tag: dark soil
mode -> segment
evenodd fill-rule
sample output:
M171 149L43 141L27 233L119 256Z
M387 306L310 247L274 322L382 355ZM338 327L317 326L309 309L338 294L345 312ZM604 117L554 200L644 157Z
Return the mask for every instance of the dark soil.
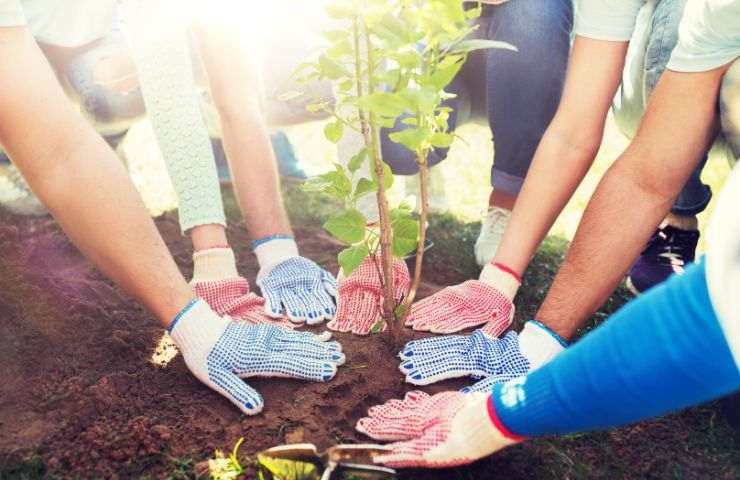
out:
M67 240L51 219L24 219L0 215L0 276L0 478L52 477L111 478L185 478L193 475L193 464L211 456L215 449L229 450L239 438L244 436L243 455L285 442L312 442L322 449L338 442L367 442L353 427L369 406L401 396L410 389L398 372L396 352L406 340L420 336L405 329L392 349L381 337L338 336L349 358L334 380L325 384L276 379L249 380L265 396L265 412L252 418L240 414L232 405L191 376L179 355L164 368L149 361L164 333L151 316L92 267ZM579 477L660 478L737 478L739 469L738 442L711 406L615 432L539 441L511 449L471 467L449 471L405 472L404 478L575 478ZM336 272L336 253L341 248L317 227L299 227L296 232L303 254ZM447 255L440 237L436 254L430 256L420 297L470 277L466 269L452 269L449 261L435 261L435 255ZM167 215L156 221L183 273L189 278L192 267L190 242L181 236L175 216ZM231 244L236 247L241 273L252 282L258 269L243 228L238 225L229 231ZM459 387L462 381L428 387L430 392ZM549 264L540 262L534 271L549 271ZM531 314L531 307L524 307L519 316Z

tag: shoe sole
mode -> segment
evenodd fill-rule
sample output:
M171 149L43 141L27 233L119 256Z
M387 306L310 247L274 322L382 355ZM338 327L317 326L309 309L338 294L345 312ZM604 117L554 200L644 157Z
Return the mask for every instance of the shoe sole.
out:
M625 283L627 288L632 294L636 296L640 296L642 294L634 285L631 279L631 277L627 277Z

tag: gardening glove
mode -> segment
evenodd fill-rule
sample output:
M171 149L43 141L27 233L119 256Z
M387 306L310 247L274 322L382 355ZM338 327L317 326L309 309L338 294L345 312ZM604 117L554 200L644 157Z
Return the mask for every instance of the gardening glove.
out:
M199 380L228 399L247 415L254 415L262 410L264 403L260 394L240 379L251 377L282 377L324 382L333 378L345 358L339 342L329 341L330 334L316 335L311 333L291 331L265 324L253 325L218 316L204 301L196 299L175 318L169 330L171 337L180 350L189 369Z
M456 286L448 287L433 295L414 304L407 318L406 325L416 330L438 333L451 333L488 323L494 331L496 337L509 326L513 318L515 310L513 300L521 283L519 278L508 268L490 262L482 271L478 280L470 280Z
M367 335L382 317L384 297L379 275L382 270L381 257L370 255L346 278L340 278L338 292L338 303L336 317L326 326L330 329L341 332L350 332L360 335ZM395 302L399 303L405 295L409 287L410 279L408 268L405 262L394 257L392 270ZM382 330L386 329L387 325L383 323Z
M257 256L260 268L257 278L257 283L265 300L265 311L269 316L280 317L285 313L291 322L297 323L318 324L325 319L332 320L336 312L335 299L337 295L337 280L328 272L309 259L299 256L296 243L291 237L270 237L254 242L254 251Z
M418 390L407 394L404 400L392 400L382 405L370 408L368 416L359 420L357 430L377 440L388 440L397 442L388 445L391 452L374 458L374 462L393 467L418 467L441 468L468 464L524 439L507 431L495 417L490 399L490 394L475 393L466 395L459 392L444 392L431 396Z
M402 360L400 367L401 372L405 374L407 382L416 385L426 385L447 379L468 376L479 379L487 378L491 385L521 376L543 365L562 351L565 347L565 341L538 321L528 321L519 336L516 332L510 332L501 338L497 338L486 328L477 330L470 336L449 336L409 341L399 355Z
M251 292L248 281L237 273L234 252L229 248L215 248L196 252L193 254L194 272L191 282L196 295L206 301L216 313L222 316L227 315L236 320L246 321L251 324L270 323L285 328L293 328L293 324L284 316L274 318L264 314L264 299Z

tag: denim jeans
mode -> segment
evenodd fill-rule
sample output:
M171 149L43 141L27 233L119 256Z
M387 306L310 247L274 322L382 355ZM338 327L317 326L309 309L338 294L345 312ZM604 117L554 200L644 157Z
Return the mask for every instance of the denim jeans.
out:
M640 13L635 33L631 41L622 85L615 101L614 111L617 124L625 135L632 138L636 132L647 105L648 100L664 71L678 39L678 31L686 0L660 0L655 4L648 3ZM696 215L706 208L712 197L712 189L701 181L701 173L707 159L706 152L677 198L671 210L674 213L682 215Z
M486 50L474 52L454 81L446 90L458 96L446 103L454 109L450 119L451 130L480 113L488 122L495 144L494 162L491 174L491 183L494 189L516 195L520 190L536 149L557 108L561 96L569 54L573 17L573 5L571 0L515 0L499 5L485 5L475 36L510 43L518 48L518 52L503 50ZM382 146L384 159L395 173L403 175L415 174L418 170L414 155L402 146L389 140L385 131ZM434 165L446 158L449 149L436 149L429 156L429 164ZM392 131L405 128L399 121Z
M109 57L128 55L129 49L126 39L119 30L114 30L62 64L54 65L59 75L63 78L71 96L78 100L83 112L101 135L114 146L133 124L144 116L145 108L140 88L135 86L128 90L122 91L101 83L95 80L95 73L99 63ZM135 69L129 73L121 75L136 75Z

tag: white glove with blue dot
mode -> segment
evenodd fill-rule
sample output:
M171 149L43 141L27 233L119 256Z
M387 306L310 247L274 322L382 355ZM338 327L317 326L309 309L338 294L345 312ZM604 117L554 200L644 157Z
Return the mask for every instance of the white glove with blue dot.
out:
M268 324L255 325L231 320L228 316L220 317L212 311L205 301L198 299L183 310L169 327L171 337L180 350L189 369L202 382L228 399L247 415L257 414L263 409L264 403L260 394L241 379L251 377L281 377L323 382L329 381L336 375L338 366L344 363L345 357L338 342L329 341L330 334L315 335L311 333L290 331Z
M405 374L407 382L416 385L426 385L447 379L468 376L479 379L484 378L493 384L521 376L544 364L564 349L565 342L541 323L530 320L519 335L515 332L510 332L500 339L485 334L485 329L476 330L472 335L436 337L408 342L399 355L402 360L400 367L401 372Z
M279 317L284 314L294 323L317 324L334 318L336 311L337 281L331 274L309 259L299 256L297 246L292 238L281 236L254 242L254 250L261 267L257 277L257 283L265 300L265 312L270 316Z

